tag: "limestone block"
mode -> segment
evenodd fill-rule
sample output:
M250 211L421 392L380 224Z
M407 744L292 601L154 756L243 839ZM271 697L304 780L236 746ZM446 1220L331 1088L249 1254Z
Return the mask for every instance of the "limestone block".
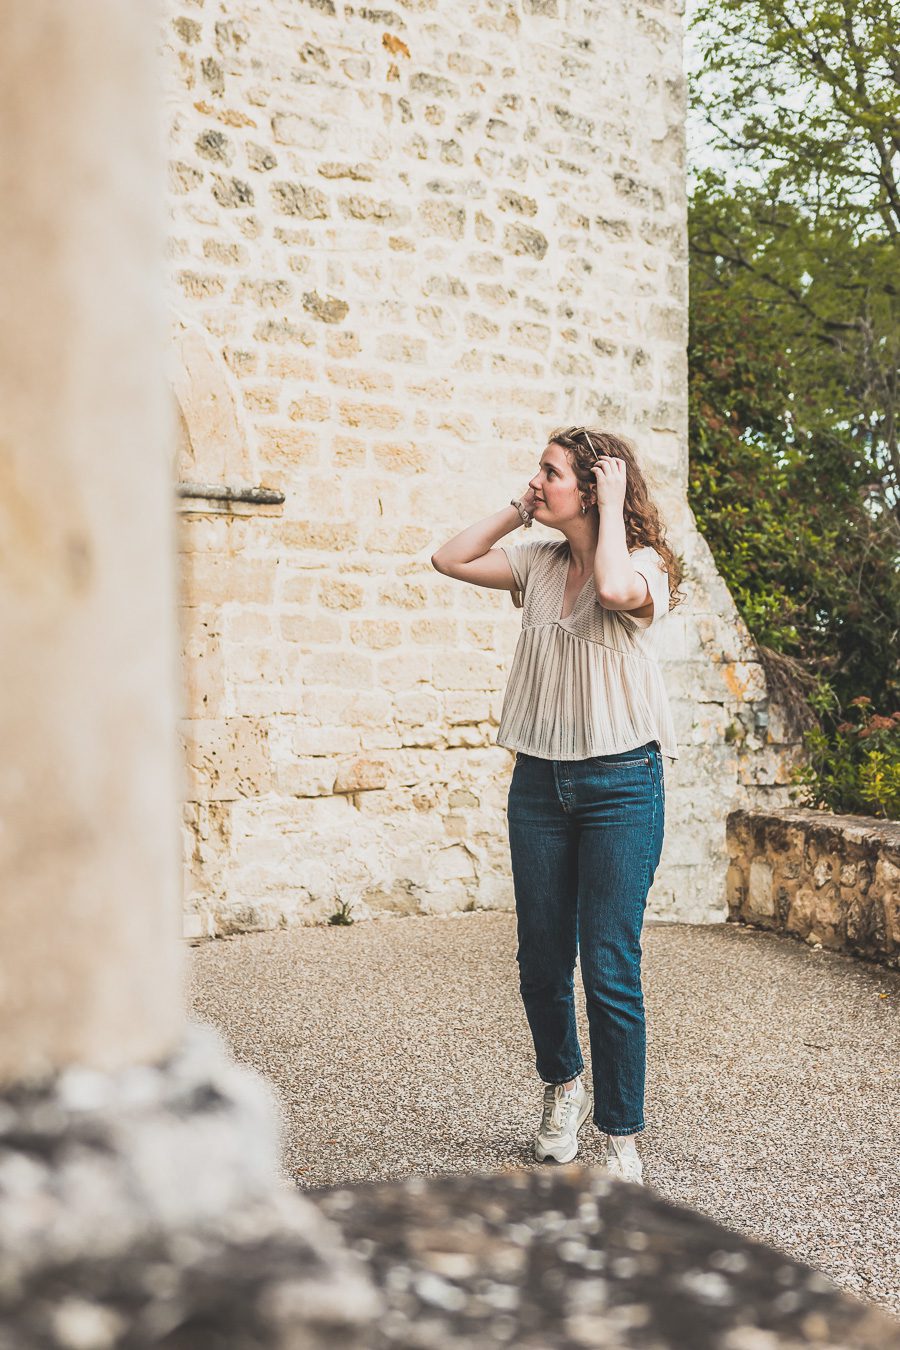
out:
M742 743L742 751L738 756L738 782L744 785L770 784L787 788L791 782L791 770L794 760L792 754L779 747L764 744L759 738L747 736Z
M296 646L301 657L304 647L327 645L332 648L340 647L344 638L345 630L340 618L323 613L319 607L313 606L302 613L281 614L278 625L281 639L285 642Z
M361 609L365 602L366 591L364 586L356 582L338 577L330 577L319 579L299 576L287 579L283 591L283 599L299 602L312 600L314 591L316 605L325 609L355 611ZM293 590L288 594L288 580Z
M843 914L843 930L847 945L851 950L872 953L897 951L900 944L888 933L885 921L885 910L853 887L842 887L840 891L840 907Z
M187 609L181 611L180 620L182 652L181 674L183 685L183 715L189 717L218 717L224 715L228 700L228 683L221 636L202 615L204 611Z
M286 658L290 653L270 643L249 643L229 644L226 649L225 660L228 677L233 683L258 682L262 685L278 685L286 679Z
M440 725L442 712L441 701L435 692L424 690L409 692L396 709L394 720L397 728L412 727L429 727L436 728Z
M480 725L475 727L465 725L450 728L446 730L445 739L448 748L468 747L489 747L493 742L493 738L488 728Z
M819 858L814 865L812 873L815 886L818 890L831 882L835 872L835 860L831 858Z
M202 514L178 520L179 548L181 553L211 554L232 557L259 557L258 538L258 512L266 509L256 507L248 515L237 512ZM272 519L271 512L267 519L267 528L277 528L277 519Z
M787 918L787 929L803 937L808 935L814 922L816 910L816 896L814 890L808 887L798 887L794 894L791 901Z
M428 547L433 537L432 532L420 526L405 526L397 529L389 526L376 525L365 531L361 544L369 555L389 553L393 555L400 554L416 554Z
M388 783L391 767L387 760L358 756L351 759L338 761L333 789L334 793L344 793L348 794L382 788Z
M726 875L726 899L730 910L737 914L743 914L746 901L745 873L741 867L733 863L728 868Z
M338 688L317 688L305 714L324 725L342 724L354 728L376 728L384 726L392 717L395 700L392 690L388 687L363 692Z
M418 892L407 878L396 881L373 885L363 892L358 907L363 908L370 914L410 915L420 913Z
M3 1095L0 1166L6 1179L0 1231L5 1273L0 1304L4 1340L23 1349L43 1343L97 1350L133 1338L136 1324L146 1345L169 1335L174 1323L210 1333L219 1315L226 1338L224 1305L235 1295L255 1343L324 1345L335 1338L348 1349L362 1346L385 1303L328 1221L279 1176L283 1104L263 1077L235 1064L218 1032L208 1022L192 1021L169 1053L103 1074L77 1062L54 1076ZM299 1308L315 1306L310 1340ZM165 1283L146 1283L147 1271L167 1271Z
M240 554L195 552L183 557L181 573L181 602L186 606L212 605L216 606L228 603L270 605L274 602L277 561L248 558Z
M481 691L450 691L443 694L442 705L444 718L447 724L493 722L498 720L494 715L494 701L489 693Z
M239 796L256 795L270 791L272 784L272 768L268 757L266 728L264 723L251 717L232 717L221 719L186 718L179 724L186 755L189 795L194 801L223 800Z
M277 764L273 769L273 786L281 795L297 797L324 796L334 795L335 765L329 756L305 755Z
M299 711L303 702L302 693L297 686L293 673L288 670L285 683L277 684L264 684L255 679L244 682L235 680L230 684L231 706L239 706L246 715L251 717L268 718L291 715Z
M750 865L748 890L745 904L751 918L763 919L772 916L775 912L773 889L773 870L771 864L761 858L754 858Z
M233 385L233 376L210 337L199 324L179 321L173 325L170 367L172 383L183 421L184 435L180 447L176 474L183 480L226 484L249 483L252 477L246 435Z
M768 716L767 739L772 742L781 744L788 743L797 743L803 728L797 725L795 717L784 708L776 700L770 700L766 709Z
M448 652L435 672L433 678L434 687L440 690L473 690L496 689L502 684L494 655L466 652Z
M451 617L414 619L409 625L409 637L412 642L430 647L434 646L443 650L460 644L460 625Z
M182 936L186 939L198 939L214 937L216 933L215 917L209 909L192 912L186 911L183 916L183 927Z
M400 623L386 618L380 619L366 619L350 622L350 638L356 648L378 650L401 647L404 636L404 628Z
M407 652L400 651L394 655L375 658L377 673L377 684L382 688L394 691L395 696L420 686L438 688L442 687L433 679L434 660L430 653L420 649L415 651Z
M359 750L361 738L359 730L342 723L332 725L302 724L294 728L291 734L289 746L278 754L279 767L283 761L294 755L302 757L345 755Z
M900 859L895 863L883 855L876 864L873 888L875 892L874 901L880 895L883 908L886 949L891 952L900 952Z
M515 910L515 897L511 879L504 872L498 871L496 873L490 872L482 876L479 880L476 894L471 898L472 907L476 909L510 911Z
M670 697L674 699L683 698L689 701L694 707L705 702L722 702L731 699L731 692L725 683L722 672L725 668L700 659L688 660L666 664L666 682Z
M900 897L900 861L895 850L894 861L885 854L878 858L875 866L874 881L876 886L885 894L889 893Z
M227 642L235 643L271 640L273 633L273 620L268 612L255 609L245 609L237 610L233 609L222 614L222 629Z
M328 685L351 689L364 688L372 683L374 671L373 658L363 654L349 651L301 652L298 659L298 669L305 685L313 689Z

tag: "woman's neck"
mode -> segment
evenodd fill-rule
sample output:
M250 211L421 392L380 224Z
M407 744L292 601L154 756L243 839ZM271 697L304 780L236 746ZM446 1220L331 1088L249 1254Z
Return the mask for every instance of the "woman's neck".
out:
M595 515L590 519L575 522L563 532L567 540L573 571L580 575L586 575L592 570L599 536L599 521Z

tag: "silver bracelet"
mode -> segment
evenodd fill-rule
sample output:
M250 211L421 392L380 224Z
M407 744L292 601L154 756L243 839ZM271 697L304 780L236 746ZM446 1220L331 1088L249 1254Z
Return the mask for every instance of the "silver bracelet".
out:
M532 517L528 514L521 501L516 499L511 499L510 504L516 508L521 518L523 526L528 529L533 523Z

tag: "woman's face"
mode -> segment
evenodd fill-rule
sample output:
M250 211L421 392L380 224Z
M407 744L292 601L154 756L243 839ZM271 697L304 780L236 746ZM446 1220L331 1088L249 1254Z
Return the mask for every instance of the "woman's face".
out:
M582 500L577 479L564 448L551 442L542 453L538 470L528 482L535 494L535 517L543 523L549 523L581 517Z

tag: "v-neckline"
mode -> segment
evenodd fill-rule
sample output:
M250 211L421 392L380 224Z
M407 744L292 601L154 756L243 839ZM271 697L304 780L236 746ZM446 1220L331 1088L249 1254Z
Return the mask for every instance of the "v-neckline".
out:
M589 574L574 600L571 611L565 616L561 612L565 604L571 555L567 553L563 555L565 563L562 573L563 578L562 597L557 606L556 623L565 623L575 612L587 587L593 581L593 571Z

